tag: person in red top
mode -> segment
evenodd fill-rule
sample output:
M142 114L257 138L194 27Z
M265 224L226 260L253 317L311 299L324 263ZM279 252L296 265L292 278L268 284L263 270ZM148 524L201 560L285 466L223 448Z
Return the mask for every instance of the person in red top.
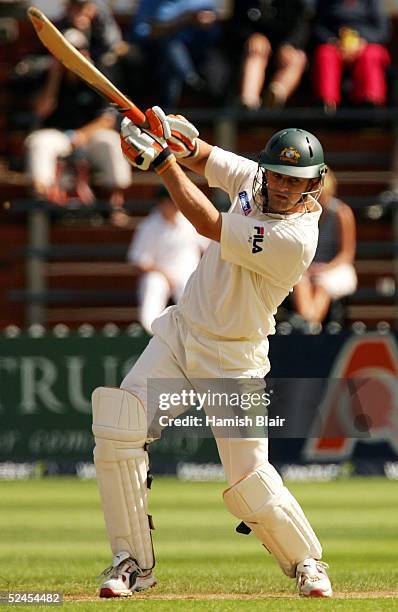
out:
M389 54L385 46L389 36L389 22L382 2L378 0L317 0L314 33L315 42L313 81L316 97L321 100L326 110L334 111L341 101L340 87L343 70L347 68L351 71L352 83L349 99L355 104L385 105L387 93L385 72L390 62Z

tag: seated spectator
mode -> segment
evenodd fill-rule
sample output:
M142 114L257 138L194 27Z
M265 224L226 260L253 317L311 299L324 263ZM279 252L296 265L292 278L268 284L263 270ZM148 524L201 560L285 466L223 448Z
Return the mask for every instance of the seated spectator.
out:
M383 1L377 0L318 0L314 25L314 40L315 44L313 78L315 95L323 104L326 111L333 112L341 102L341 80L343 71L346 67L350 71L352 80L349 98L353 104L385 105L387 92L385 72L390 63L390 57L385 45L389 36L389 24Z
M306 66L307 58L304 50L308 39L309 29L308 23L309 13L305 0L275 0L268 2L257 0L235 0L231 24L233 35L238 48L244 47L240 101L248 109L258 109L262 103L261 97L268 66L272 56L274 71L264 97L264 105L271 107L283 106L299 84Z
M178 106L184 87L194 93L213 101L220 101L225 94L225 74L226 67L217 45L220 37L220 30L217 23L218 17L215 8L215 0L141 0L132 24L131 35L132 41L140 45L148 60L147 84L156 84L156 91L152 94L159 104L168 108Z
M34 109L39 127L26 138L27 166L35 195L61 204L65 202L66 195L60 188L57 179L57 161L73 155L78 164L82 165L82 160L88 160L98 172L103 186L108 189L112 205L120 205L122 201L122 190L131 184L131 169L121 152L119 136L116 129L118 118L117 113L107 105L103 99L57 61L51 60L47 81L35 100ZM89 57L87 37L77 29L70 29L64 34L67 39ZM94 197L89 186L83 178L77 187L78 197L85 203L90 204Z
M144 101L141 93L143 89L144 69L144 58L136 45L129 44L123 39L121 30L105 0L96 3L92 0L67 0L64 17L56 24L62 32L70 28L76 28L85 34L89 42L90 55L97 67L114 83L128 95L132 97L136 103L140 104Z
M329 168L319 201L324 209L320 218L318 247L313 262L298 284L294 287L293 298L296 312L310 323L322 323L328 313L332 301L351 294L356 290L357 278L353 263L355 255L356 241L356 230L354 216L350 207L335 197L337 184L334 174Z
M99 6L92 0L67 0L64 16L57 22L57 26L62 32L72 28L76 29L84 33L87 39L91 57L97 66L103 67L109 64L109 54L117 51L118 47L122 42L122 33L117 23L109 9L104 5Z
M141 273L138 292L140 314L139 319L145 330L150 334L153 320L158 317L167 305L170 298L177 302L181 296L189 278L198 265L202 251L207 247L208 240L200 236L175 205L165 188L161 188L158 195L158 205L138 227L130 245L127 256L128 261L136 265Z

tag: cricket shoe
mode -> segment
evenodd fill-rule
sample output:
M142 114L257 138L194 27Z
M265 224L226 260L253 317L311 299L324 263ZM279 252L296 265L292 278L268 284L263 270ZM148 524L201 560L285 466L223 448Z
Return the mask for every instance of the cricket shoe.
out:
M309 597L331 597L333 594L331 584L328 576L326 572L328 565L320 561L311 558L303 561L298 564L296 570L297 587L300 596Z
M135 592L141 591L156 585L156 580L151 571L143 572L139 567L136 561L132 558L128 552L123 551L114 555L112 565L105 569L102 573L99 578L104 579L100 587L99 597L104 598L129 597Z

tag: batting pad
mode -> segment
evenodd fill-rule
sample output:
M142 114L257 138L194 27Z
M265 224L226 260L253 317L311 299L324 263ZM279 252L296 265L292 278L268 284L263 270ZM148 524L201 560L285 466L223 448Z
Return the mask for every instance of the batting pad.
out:
M224 501L229 511L248 525L262 543L276 559L286 575L290 577L295 577L296 567L299 562L309 558L321 559L322 553L322 548L299 504L285 487L281 478L271 464L265 463L228 489L224 493Z
M116 388L98 387L92 395L93 415L93 431L95 438L94 460L96 468L97 478L105 519L106 526L113 554L126 550L135 559L142 570L150 570L154 565L154 557L147 505L147 487L148 455L144 447L147 435L147 423L145 411L139 399L130 392Z

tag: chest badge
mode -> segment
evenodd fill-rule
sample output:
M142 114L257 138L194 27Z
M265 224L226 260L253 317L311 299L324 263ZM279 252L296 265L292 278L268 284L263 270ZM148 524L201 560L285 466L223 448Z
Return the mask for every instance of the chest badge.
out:
M247 192L243 191L238 194L242 210L245 216L248 216L252 210Z

